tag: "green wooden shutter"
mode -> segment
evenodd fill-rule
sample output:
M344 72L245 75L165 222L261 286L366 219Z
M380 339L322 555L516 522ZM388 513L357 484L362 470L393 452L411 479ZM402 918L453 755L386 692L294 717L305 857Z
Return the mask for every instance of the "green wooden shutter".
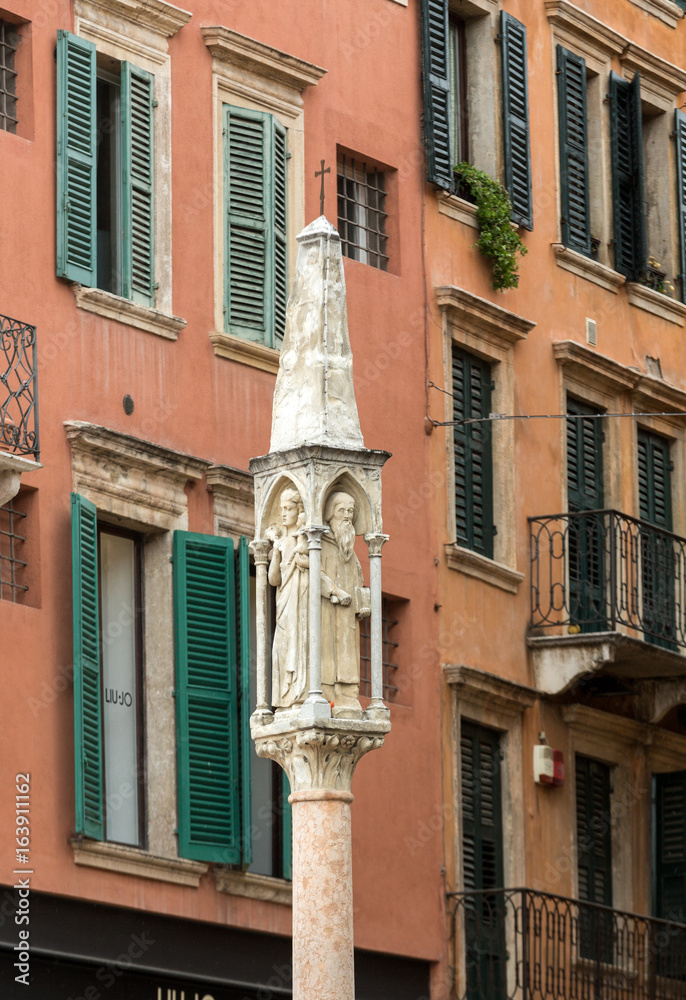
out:
M491 426L488 422L468 424L455 423L453 430L454 448L456 537L458 543L493 558L493 513ZM452 361L453 391L453 419L457 421L473 418L488 417L491 409L491 372L490 365L454 347Z
M283 878L290 880L292 879L292 807L288 800L290 792L290 783L287 775L284 770L282 773L282 794L283 800L282 823L282 870Z
M611 841L610 776L610 768L601 762L577 755L576 760L576 810L578 886L580 900L612 906L612 864Z
M680 255L680 289L682 301L686 302L686 114L677 108L675 116L676 154L677 178L677 192L679 227Z
M638 436L638 463L639 509L641 519L667 531L672 531L671 478L671 466L668 440L659 436L639 429Z
M497 733L463 720L461 724L461 781L463 867L464 891L474 891L501 888L503 884L503 871L500 740Z
M252 863L251 809L252 805L252 789L251 776L252 752L250 728L251 694L251 646L250 641L251 629L250 606L250 560L247 537L241 535L236 560L237 628L237 644L240 668L240 760L242 864L246 867Z
M149 73L123 61L121 70L122 160L123 247L123 271L122 282L123 296L150 307L155 305L154 272L154 77Z
M686 923L686 771L655 775L655 832L654 836L655 850L655 916L679 923Z
M575 399L568 398L567 405L567 466L568 510L573 511L598 510L603 508L603 441L602 420L594 416L598 411Z
M527 38L525 26L509 14L501 10L501 52L503 87L503 114L505 169L505 183L512 205L512 220L527 229L533 229L533 217L527 69Z
M192 859L236 864L241 862L240 784L234 566L233 544L231 539L177 531L174 536L174 593L178 774L178 827L180 856Z
M73 606L75 770L76 833L100 840L104 837L101 685L98 560L97 549L97 521L95 505L74 492L71 497Z
M451 152L450 99L448 0L421 0L421 15L424 107L424 132L427 154L427 179L440 187L449 190L453 187L453 166Z
M94 44L60 29L57 34L57 152L56 165L57 217L57 275L88 286L96 284L96 94L96 52Z
M569 572L569 610L572 621L587 632L603 630L606 626L606 607L607 599L605 573L604 521L597 515L593 514L586 517L569 517L567 544ZM568 508L570 512L596 511L603 508L603 436L601 420L593 416L597 411L578 400L567 398L567 476Z
M635 74L630 84L613 72L610 77L613 210L615 261L615 269L631 280L637 280L645 267L646 257L646 244L643 179L642 127L639 72Z
M274 336L271 346L280 346L285 332L287 293L287 162L286 131L276 119L272 119L273 133L273 167L271 181L273 188L273 206L274 312L273 320Z
M560 152L561 219L563 244L590 257L591 249L587 122L586 99L586 64L583 58L559 45L557 50L558 109Z

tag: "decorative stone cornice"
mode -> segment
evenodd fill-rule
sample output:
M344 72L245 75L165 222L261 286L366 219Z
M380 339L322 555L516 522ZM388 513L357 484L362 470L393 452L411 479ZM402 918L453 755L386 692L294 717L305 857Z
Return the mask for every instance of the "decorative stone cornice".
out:
M626 717L581 705L575 704L562 707L562 716L572 734L585 737L600 746L606 741L628 747L639 743L644 744L652 742L652 735L648 726Z
M163 0L75 0L75 16L91 17L93 10L100 10L148 28L167 37L172 36L191 19L192 14Z
M627 39L604 23L574 5L567 0L545 0L546 15L550 23L556 28L564 28L574 35L589 44L596 50L610 54L617 54L621 52L627 43Z
M673 97L686 90L686 70L658 56L654 53L632 42L628 42L620 57L623 68L630 71L640 73L642 82L647 81L666 95Z
M215 60L251 72L260 77L271 79L288 88L299 92L309 86L315 85L325 74L326 70L253 39L223 26L202 26L201 32L207 46Z
M621 286L625 284L626 280L625 276L598 261L593 260L559 243L552 244L556 260L559 266L616 294Z
M438 286L435 290L437 303L447 314L448 321L459 325L462 329L475 334L488 337L507 347L526 338L529 332L535 327L536 323L499 306L464 289L454 286Z
M553 342L553 353L556 360L568 375L572 375L586 384L600 388L603 392L614 394L633 389L641 377L641 373L637 370L624 365L586 346L570 340Z
M5 505L16 496L19 490L22 473L29 472L42 468L41 464L22 456L0 451L0 507Z
M446 682L457 694L460 700L486 705L504 715L515 717L534 705L539 695L535 689L475 668L463 665L444 664L442 669Z
M511 593L517 593L521 583L524 579L524 574L510 567L454 543L447 543L445 547L446 560L448 567L480 580Z
M631 3L655 17L672 28L675 28L677 24L684 16L684 11L679 8L673 0L630 0Z
M217 534L237 534L252 535L254 530L254 496L253 477L249 472L222 465L214 465L207 470L206 481L214 496L214 510Z
M276 760L288 775L292 792L321 790L349 792L355 767L360 759L367 753L382 746L386 735L390 729L390 722L350 719L319 719L315 725L302 726L299 718L277 717L266 725L252 724L252 733L258 756Z
M660 410L679 411L686 414L686 391L670 384L663 380L650 375L641 375L638 380L632 396L634 408L637 412ZM679 418L674 418L679 421L677 426L684 427Z
M179 334L187 325L186 320L140 304L103 290L75 284L72 287L77 306L82 309L138 329L161 336L167 339L176 340Z
M683 328L686 317L686 304L636 282L628 282L627 286L628 300L631 305L640 308Z

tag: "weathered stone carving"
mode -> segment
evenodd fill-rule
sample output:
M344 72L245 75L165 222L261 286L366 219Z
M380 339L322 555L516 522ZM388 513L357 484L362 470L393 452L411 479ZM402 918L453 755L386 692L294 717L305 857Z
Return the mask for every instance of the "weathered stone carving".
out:
M377 732L325 732L320 727L290 732L273 738L265 737L256 741L256 751L259 756L276 760L288 775L292 792L317 789L350 791L353 774L358 761L367 753L382 746L384 742L384 734Z

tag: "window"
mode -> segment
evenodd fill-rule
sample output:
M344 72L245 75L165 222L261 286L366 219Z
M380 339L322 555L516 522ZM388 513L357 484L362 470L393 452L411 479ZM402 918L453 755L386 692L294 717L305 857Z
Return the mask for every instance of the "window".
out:
M676 587L678 551L671 536L673 528L672 517L670 440L639 427L637 434L637 451L639 516L646 526L640 535L641 565L642 619L646 641L668 648L676 650ZM651 530L648 525L654 526L656 530Z
M655 891L654 912L658 918L686 924L686 771L654 774L655 827L654 831L655 847Z
M491 428L488 419L491 409L491 387L492 379L490 365L454 346L452 352L452 383L453 405L454 478L456 537L458 543L489 558L493 558L493 538L494 534L493 511Z
M16 134L18 121L17 112L17 101L15 55L20 39L18 26L0 19L0 129Z
M19 509L16 498L0 509L0 599L17 603L21 602L28 589L26 582L27 561L24 557L26 539L24 523L27 514Z
M592 256L589 183L587 105L587 80L586 63L583 58L557 44L557 70L558 102L562 241L564 245L588 256Z
M451 156L453 164L467 161L469 157L468 128L467 58L466 25L463 20L451 14L449 18L449 66L450 90Z
M398 642L395 637L398 624L397 609L398 603L384 596L382 606L382 646L383 686L382 697L384 701L394 701L397 693L396 673L398 669ZM362 618L360 622L360 640L361 644L360 659L360 694L367 697L371 697L371 627L369 618Z
M603 436L602 421L593 415L598 412L593 407L569 397L567 401L567 435L566 442L568 511L579 516L569 517L568 551L569 567L569 605L571 618L585 632L594 632L606 629L605 611L606 601L604 534L604 519L598 514L582 515L586 511L598 511L603 509Z
M578 755L575 759L576 777L576 812L578 887L579 900L608 907L613 906L612 881L612 832L610 798L611 783L609 765ZM612 960L612 914L590 907L580 906L580 952L582 957L608 962Z
M341 237L342 253L349 258L384 270L388 270L386 223L387 215L385 210L386 194L385 173L373 168L369 170L366 163L357 164L356 159L339 154L337 175L338 191L338 229Z
M225 331L271 347L279 347L284 334L287 293L287 133L281 123L272 114L224 105L223 112L224 119L225 289Z
M646 254L646 241L643 184L642 122L639 73L635 74L630 84L614 73L610 73L613 204L615 269L632 280L637 280L645 266Z
M129 63L97 57L94 43L61 30L57 42L58 86L58 154L57 159L58 275L90 287L97 287L150 307L155 304L154 232L154 75Z

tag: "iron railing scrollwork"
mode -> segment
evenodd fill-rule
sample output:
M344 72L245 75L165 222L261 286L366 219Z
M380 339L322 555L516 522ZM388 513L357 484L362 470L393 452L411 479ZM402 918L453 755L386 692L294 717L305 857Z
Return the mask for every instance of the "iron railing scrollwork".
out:
M599 632L621 629L642 639L675 651L686 648L686 539L615 510L596 510L529 518L531 567L531 629L536 632Z
M452 952L451 1000L635 1000L674 1000L686 996L686 924L633 914L594 904L524 888L448 894Z
M0 314L0 449L23 455L32 455L37 462L39 458L39 439L36 340L36 327Z

